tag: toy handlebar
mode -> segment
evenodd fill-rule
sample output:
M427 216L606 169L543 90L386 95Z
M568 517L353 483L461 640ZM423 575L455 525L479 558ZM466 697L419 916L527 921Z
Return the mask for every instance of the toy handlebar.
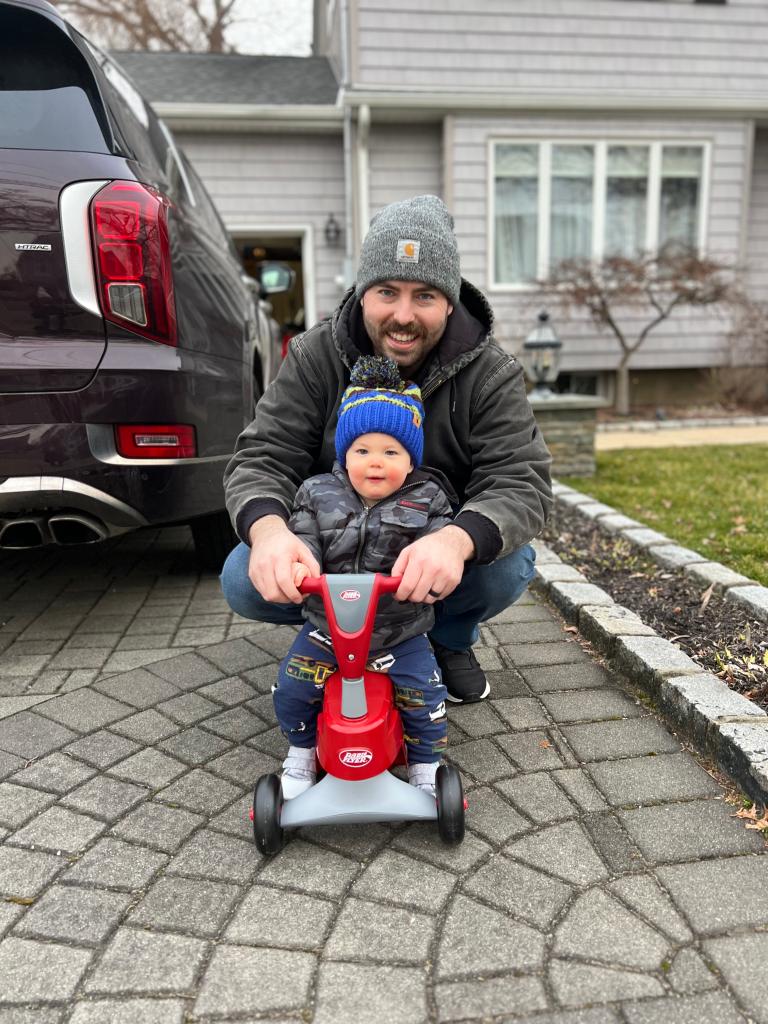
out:
M320 576L318 577L305 577L297 588L301 594L317 594L322 595L322 585L324 577ZM398 588L402 580L402 576L386 576L379 574L375 574L378 578L379 585L378 589L380 593L394 593Z

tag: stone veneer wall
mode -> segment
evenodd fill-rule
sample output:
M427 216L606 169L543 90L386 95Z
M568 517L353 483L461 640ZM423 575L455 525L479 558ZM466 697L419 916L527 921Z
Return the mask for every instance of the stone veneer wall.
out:
M529 396L536 420L553 457L552 471L554 476L590 476L595 474L595 438L597 409L608 404L604 399L586 396L557 395L551 398L540 398Z

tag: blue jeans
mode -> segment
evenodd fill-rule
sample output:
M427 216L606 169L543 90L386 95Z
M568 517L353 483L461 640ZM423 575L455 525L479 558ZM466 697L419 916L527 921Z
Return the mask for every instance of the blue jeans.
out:
M488 565L469 564L458 587L444 600L435 603L435 624L429 634L431 641L451 650L465 650L478 640L479 624L491 618L516 601L526 589L534 574L535 553L531 545L525 545ZM278 624L300 624L304 622L300 605L270 603L265 601L248 579L249 546L241 542L229 555L222 570L221 583L224 596L232 610L245 618Z

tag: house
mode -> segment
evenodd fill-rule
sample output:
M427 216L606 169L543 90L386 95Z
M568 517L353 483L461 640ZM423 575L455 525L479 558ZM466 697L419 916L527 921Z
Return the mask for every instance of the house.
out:
M353 275L356 254L372 213L390 201L424 192L440 193L454 213L464 275L486 291L496 312L498 339L515 351L532 328L540 300L532 283L561 257L654 249L678 239L744 268L751 293L760 299L768 282L768 6L763 0L479 0L314 0L314 56L303 58L134 53L118 57L177 135L208 186L232 234L244 251L291 257L302 270L302 304L308 324L330 312ZM720 314L683 310L651 335L632 360L633 400L660 403L697 397L706 369L728 366L733 358L727 323ZM572 390L609 394L619 351L613 339L576 319L556 324L562 340L564 381Z

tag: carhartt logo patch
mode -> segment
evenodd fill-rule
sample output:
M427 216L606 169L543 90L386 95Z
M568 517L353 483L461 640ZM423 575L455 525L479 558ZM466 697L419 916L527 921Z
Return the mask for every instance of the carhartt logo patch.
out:
M412 240L402 239L398 241L396 259L398 262L409 263L419 263L420 241Z

